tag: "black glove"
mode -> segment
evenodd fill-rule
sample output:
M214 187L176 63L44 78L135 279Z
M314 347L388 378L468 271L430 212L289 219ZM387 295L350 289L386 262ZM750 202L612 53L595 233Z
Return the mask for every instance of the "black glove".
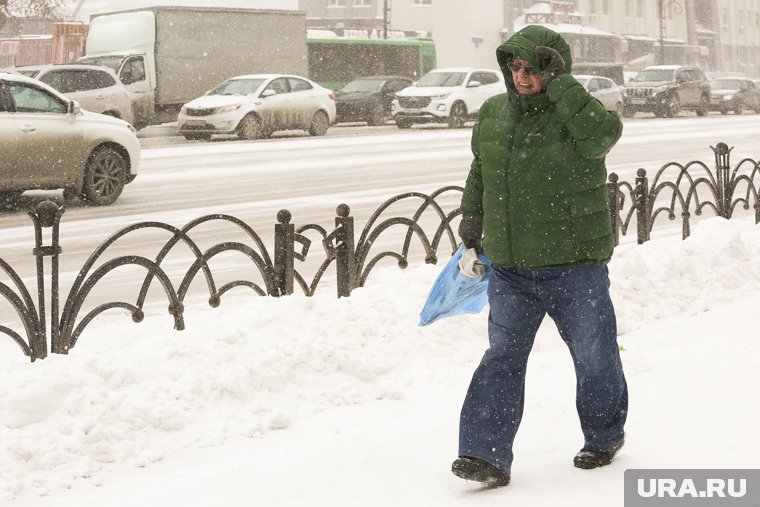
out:
M483 229L483 219L482 215L474 214L463 214L458 229L458 234L462 240L466 248L474 248L479 251L481 247L481 240Z
M535 53L540 62L540 78L544 88L545 89L553 78L560 74L565 73L565 62L561 55L554 48L543 46L539 46L535 48Z

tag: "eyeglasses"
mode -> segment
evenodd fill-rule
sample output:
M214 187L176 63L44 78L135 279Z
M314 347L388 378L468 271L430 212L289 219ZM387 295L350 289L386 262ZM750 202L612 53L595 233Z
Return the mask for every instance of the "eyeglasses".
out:
M513 72L518 72L522 69L524 70L525 74L530 75L536 75L540 72L535 68L526 64L525 64L511 62L506 65L508 69Z

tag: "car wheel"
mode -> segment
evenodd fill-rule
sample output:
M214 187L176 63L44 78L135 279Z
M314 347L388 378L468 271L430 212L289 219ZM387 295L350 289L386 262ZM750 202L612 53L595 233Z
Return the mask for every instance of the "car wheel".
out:
M86 165L82 190L82 198L85 203L98 206L109 205L115 202L121 194L126 183L127 164L123 156L113 148L98 148L90 156Z
M674 95L669 99L669 103L666 106L666 117L673 117L678 115L681 109L680 102L678 96Z
M734 109L734 113L738 115L741 115L743 111L744 107L744 105L742 101L737 101L736 105Z
M0 209L5 208L13 208L18 201L23 192L22 190L14 190L10 191L0 191Z
M64 202L70 202L80 198L82 194L81 189L74 189L68 188L63 190L63 196Z
M395 121L396 124L399 129L408 129L412 126L412 122L408 120L404 119L397 118Z
M311 124L308 130L309 134L313 136L321 136L325 134L329 127L329 120L328 116L325 112L320 110L316 112L312 118Z
M184 138L187 140L199 140L206 141L210 140L212 134L208 133L183 133Z
M703 95L700 99L700 103L698 108L696 112L698 116L706 116L709 112L710 100L708 96Z
M237 135L240 139L253 140L261 138L263 134L263 129L261 120L256 114L248 114L239 122L237 129Z
M460 128L464 127L466 117L467 113L466 106L461 102L457 102L452 105L449 116L447 122L449 128Z
M386 124L388 120L388 114L382 104L376 104L370 116L367 121L368 125L373 126L381 126Z

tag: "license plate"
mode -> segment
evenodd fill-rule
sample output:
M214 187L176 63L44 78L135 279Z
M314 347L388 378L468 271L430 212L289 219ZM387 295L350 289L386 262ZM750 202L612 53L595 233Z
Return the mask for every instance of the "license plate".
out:
M203 120L186 120L184 124L187 126L203 126L207 123Z
M630 103L634 105L641 105L646 104L646 99L644 98L632 98L634 99L630 99Z

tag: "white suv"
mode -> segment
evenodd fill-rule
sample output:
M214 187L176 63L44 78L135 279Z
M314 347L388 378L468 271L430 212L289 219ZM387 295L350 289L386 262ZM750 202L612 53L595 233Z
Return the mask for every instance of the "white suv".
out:
M126 185L134 180L137 174L140 157L140 144L132 126L125 121L81 109L76 101L70 100L46 84L25 76L0 72L0 178L0 206L16 199L26 190L64 189L64 198L79 196L86 204L109 205L116 201Z
M80 105L85 110L118 118L134 125L135 121L133 110L133 95L121 82L112 69L106 67L77 64L47 64L47 65L19 67L15 69L19 73L36 79L52 87L72 100L76 100Z
M433 70L423 76L417 83L398 92L392 104L392 114L397 126L403 129L408 128L415 123L446 122L450 128L461 128L467 120L476 119L480 108L485 101L492 96L506 92L505 84L501 73L495 70L467 68L447 68Z

